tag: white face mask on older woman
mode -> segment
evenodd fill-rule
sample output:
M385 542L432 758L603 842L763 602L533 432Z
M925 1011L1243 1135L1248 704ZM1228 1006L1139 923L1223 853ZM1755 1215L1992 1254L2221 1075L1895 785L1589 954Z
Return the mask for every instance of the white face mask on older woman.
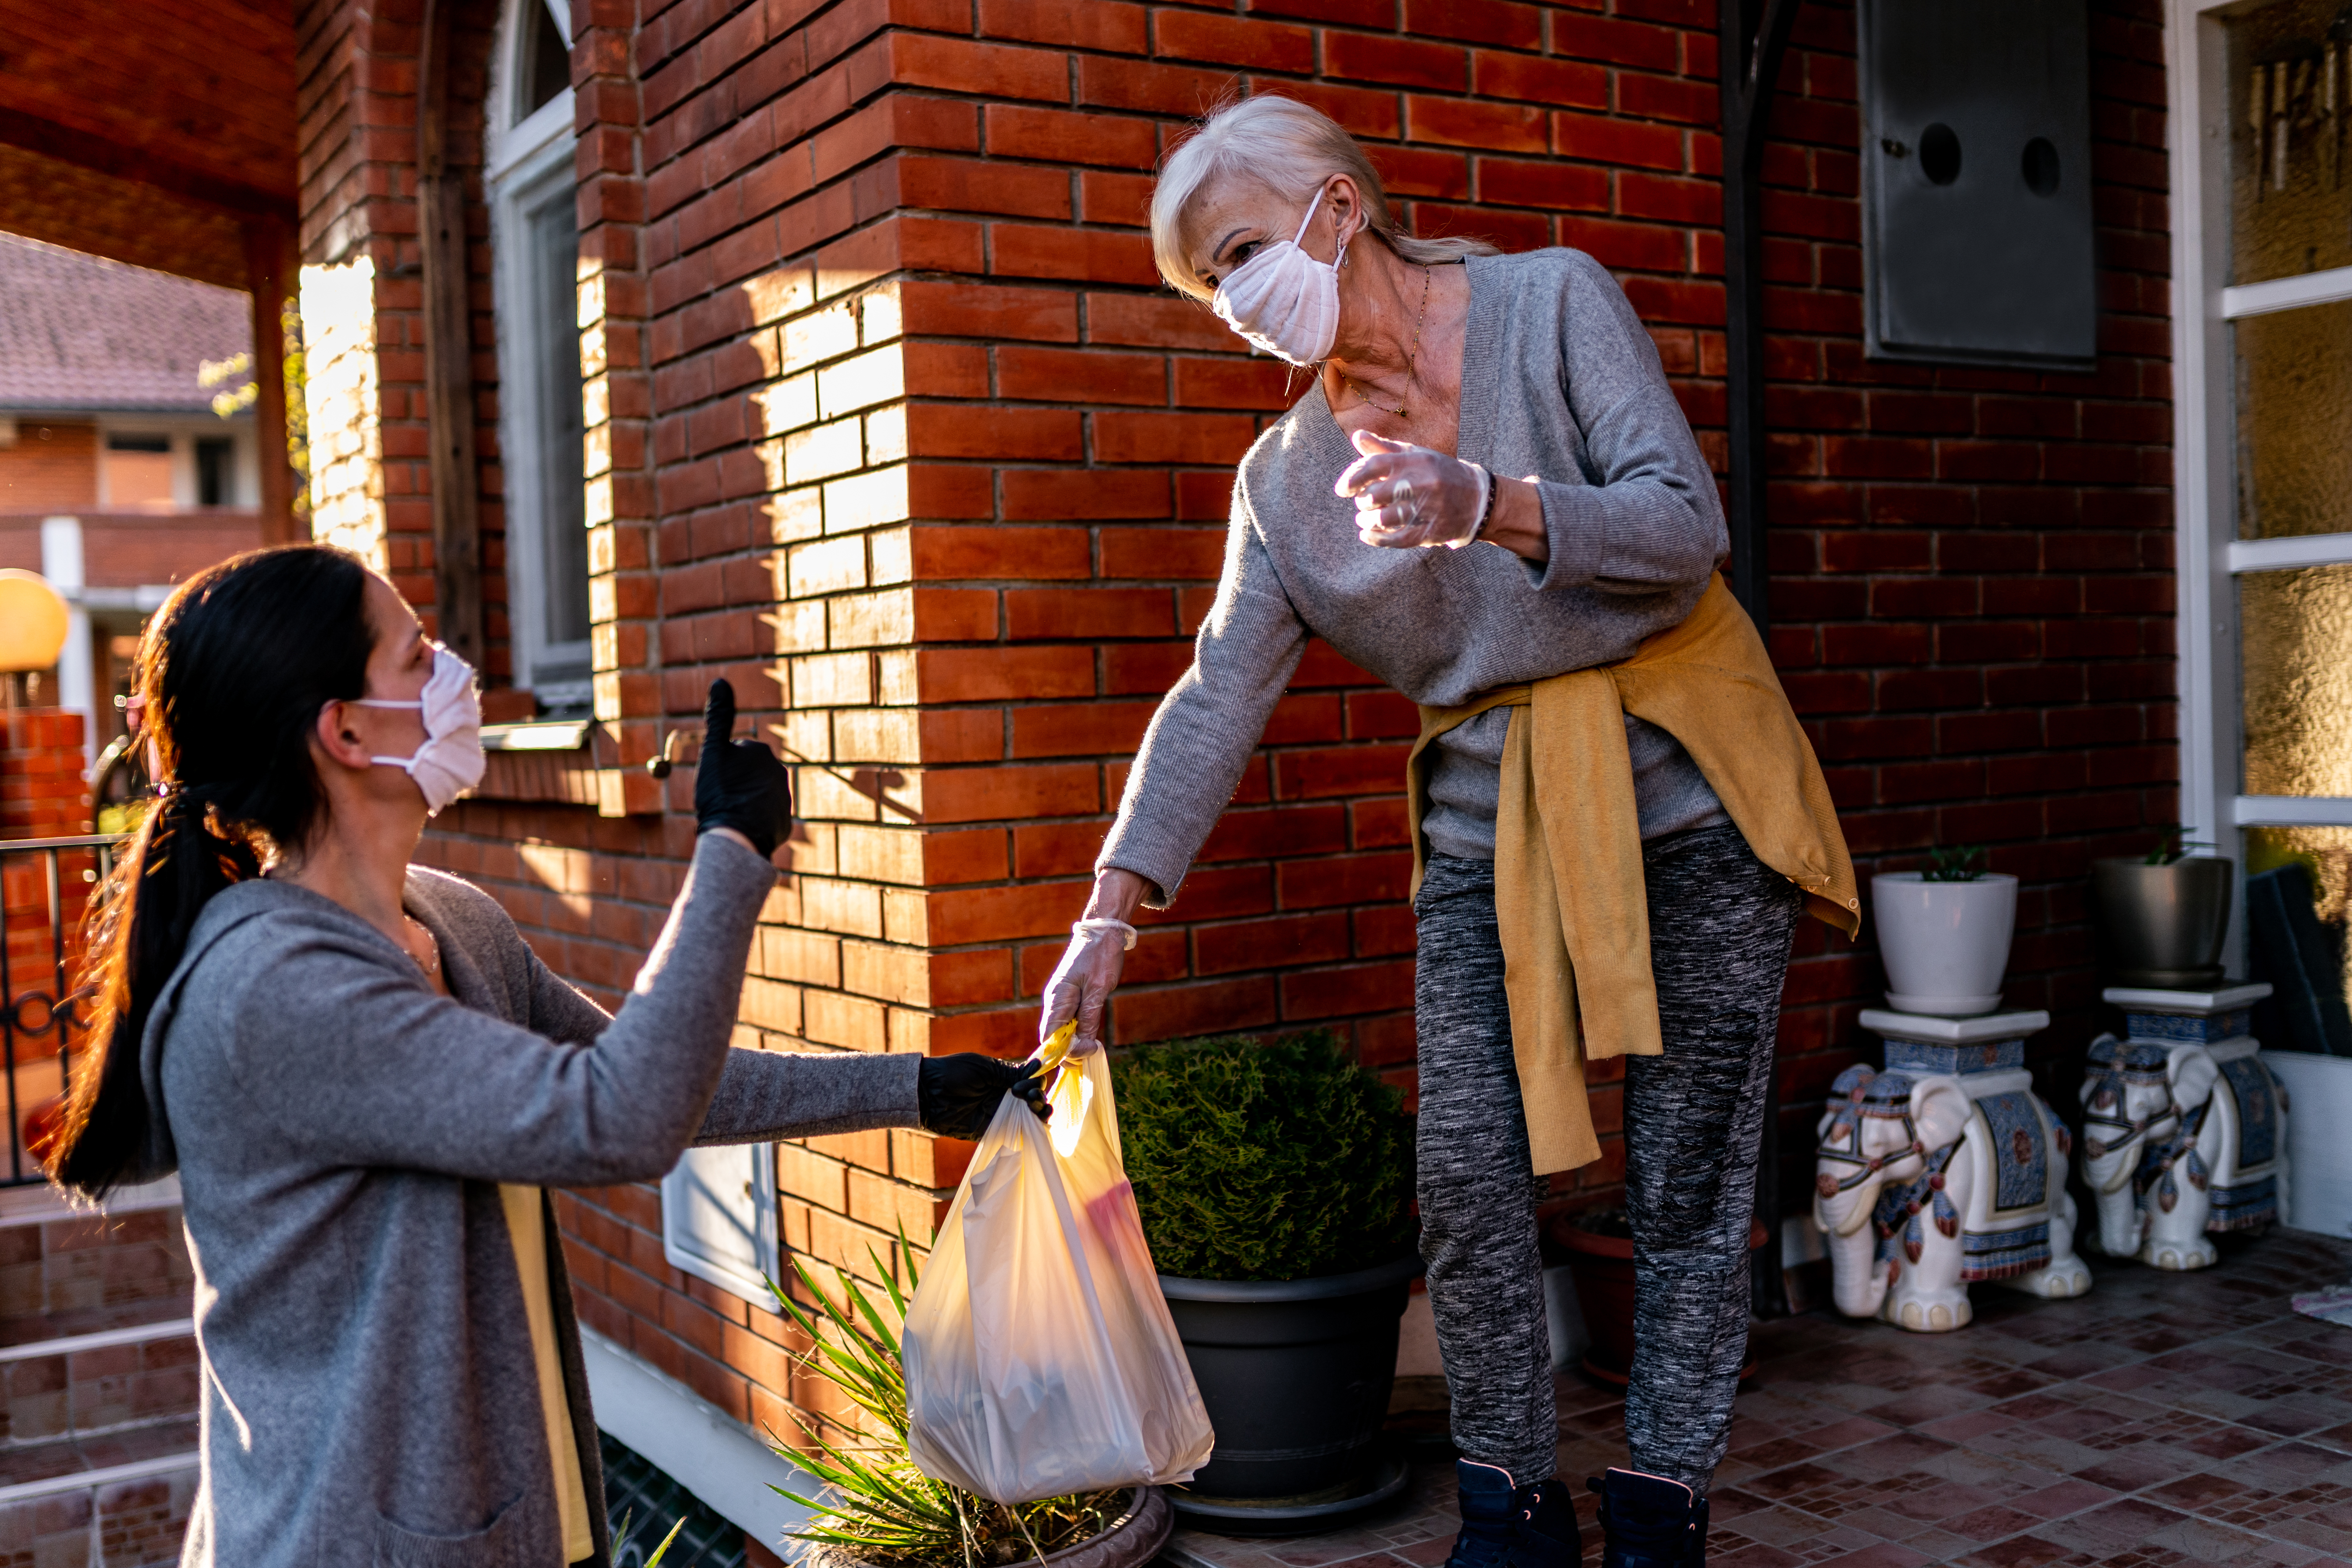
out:
M1322 192L1318 190L1293 240L1268 243L1221 283L1213 297L1213 311L1251 343L1299 366L1314 365L1328 357L1336 340L1339 307L1338 276L1347 250L1343 240L1331 262L1318 261L1297 245L1318 208Z

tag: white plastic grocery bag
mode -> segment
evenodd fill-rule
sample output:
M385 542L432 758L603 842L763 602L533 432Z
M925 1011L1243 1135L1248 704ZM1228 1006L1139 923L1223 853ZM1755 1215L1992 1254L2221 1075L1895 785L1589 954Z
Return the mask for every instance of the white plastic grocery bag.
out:
M1103 1054L1064 1064L1066 1039L1047 1050L1055 1110L1050 1131L1014 1096L1004 1097L953 1202L903 1326L902 1347L910 1422L908 1451L924 1474L1001 1502L1015 1502L1133 1484L1185 1481L1209 1458L1214 1436L1159 1285L1121 1160L1115 1109Z

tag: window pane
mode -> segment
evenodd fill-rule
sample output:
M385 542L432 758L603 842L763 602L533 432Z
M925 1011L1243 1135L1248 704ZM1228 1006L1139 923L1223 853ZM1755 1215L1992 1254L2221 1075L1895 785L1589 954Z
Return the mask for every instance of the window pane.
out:
M589 637L587 541L584 525L583 420L576 300L577 235L572 195L567 185L556 198L532 211L530 221L537 281L535 303L541 311L539 387L542 558L545 567L543 637L548 644L580 642ZM582 679L588 672L585 664L563 676Z
M2243 319L2234 324L2237 383L2239 538L2252 539L2352 531L2352 300Z
M2352 264L2352 183L2345 178L2345 117L2352 68L2346 41L2329 33L2342 9L2341 0L2284 0L2237 18L2228 25L2233 282L2242 284Z
M2271 1027L2284 1026L2289 1038L2263 1038L2265 1047L2305 1049L2346 1033L2342 1016L2321 998L2352 1000L2352 967L2347 961L2347 909L2352 898L2352 827L2257 827L2246 831L2249 966L2252 976L2269 980L2278 991L2282 1008L2295 1001L2294 989L2308 986L2307 1005L2294 1011L2305 1021L2297 1029L2294 1017L2282 1016Z
M569 85L570 66L568 44L558 29L543 0L518 0L529 42L519 55L518 121L549 102Z
M194 444L199 504L206 507L231 505L234 477L234 442L227 437L198 437Z
M2296 570L2250 574L2240 578L2245 793L2252 795L2352 796L2352 565L2330 565Z

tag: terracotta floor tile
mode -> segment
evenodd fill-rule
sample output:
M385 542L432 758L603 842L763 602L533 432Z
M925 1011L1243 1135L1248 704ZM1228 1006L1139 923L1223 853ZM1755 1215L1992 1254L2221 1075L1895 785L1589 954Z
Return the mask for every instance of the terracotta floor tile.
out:
M1979 1549L1955 1561L1973 1568L2047 1568L2051 1565L2066 1563L2074 1554L2070 1547L2031 1534L2013 1537Z
M2210 1430L2200 1436L2183 1439L2179 1446L2208 1458L2219 1459L2228 1458L2265 1447L2270 1435L2227 1424L2216 1424Z
M2007 1429L2013 1425L2013 1419L1998 1407L1969 1411L1923 1424L1915 1429L1948 1442L1962 1445L1977 1436Z
M2352 1480L2352 1460L2330 1448L2298 1441L2287 1441L2235 1456L2211 1467L2220 1472L2252 1484L2281 1490L2324 1479Z
M2101 1454L2095 1463L2073 1471L2081 1479L2121 1492L2133 1492L2204 1468L2201 1460L2162 1445L2149 1443Z
M1855 1551L1822 1560L1825 1568L1913 1568L1916 1565L1932 1563L1936 1560L1909 1547L1884 1542L1873 1543Z
M2012 1499L2013 1506L2042 1520L2054 1520L2098 1507L2115 1500L2117 1494L2110 1489L2075 1478L2069 1478L2055 1484L2026 1492Z
M1716 1568L1799 1568L1807 1562L1803 1557L1773 1546L1757 1542L1740 1542L1726 1551L1710 1546L1707 1561Z
M2030 1531L2044 1522L2042 1518L2007 1506L1994 1505L1949 1518L1943 1521L1943 1528L1972 1542L1989 1542Z
M2179 1275L2096 1258L2092 1295L2059 1303L1980 1288L1977 1322L1951 1335L1921 1335L1823 1313L1759 1325L1751 1343L1759 1372L1739 1394L1728 1458L1717 1474L1708 1560L1718 1568L1881 1568L1944 1562L1981 1568L2175 1568L2179 1565L2352 1563L2352 1331L2294 1317L2285 1299L2352 1273L2352 1244L2286 1232L2254 1241L2223 1237L2223 1260L2211 1270ZM1454 1531L1450 1466L1418 1466L1412 1500L1394 1516L1321 1543L1232 1541L1181 1531L1167 1556L1175 1568L1441 1568ZM1564 1375L1558 1384L1560 1471L1574 1481L1625 1458L1622 1397ZM1580 1499L1589 1563L1598 1563L1599 1532Z
M2194 1512L2239 1497L2250 1489L2246 1484L2212 1472L2204 1472L2187 1476L2152 1487L2144 1495L2166 1505Z

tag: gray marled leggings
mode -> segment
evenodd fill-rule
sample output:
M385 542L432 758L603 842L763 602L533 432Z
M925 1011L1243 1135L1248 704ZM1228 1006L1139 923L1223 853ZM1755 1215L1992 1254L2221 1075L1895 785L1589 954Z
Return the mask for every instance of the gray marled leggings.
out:
M1764 1096L1790 942L1802 896L1753 857L1736 827L1719 826L1645 844L1645 880L1664 1054L1625 1061L1626 1205L1637 1248L1637 1346L1624 1416L1633 1467L1704 1489L1725 1448L1748 1322L1748 1242ZM1429 1290L1451 1394L1454 1440L1468 1458L1502 1467L1521 1485L1553 1474L1557 1433L1534 1207L1549 1183L1532 1174L1513 1055L1490 862L1433 855L1415 904L1419 941L1416 1001L1420 1087L1418 1184Z

